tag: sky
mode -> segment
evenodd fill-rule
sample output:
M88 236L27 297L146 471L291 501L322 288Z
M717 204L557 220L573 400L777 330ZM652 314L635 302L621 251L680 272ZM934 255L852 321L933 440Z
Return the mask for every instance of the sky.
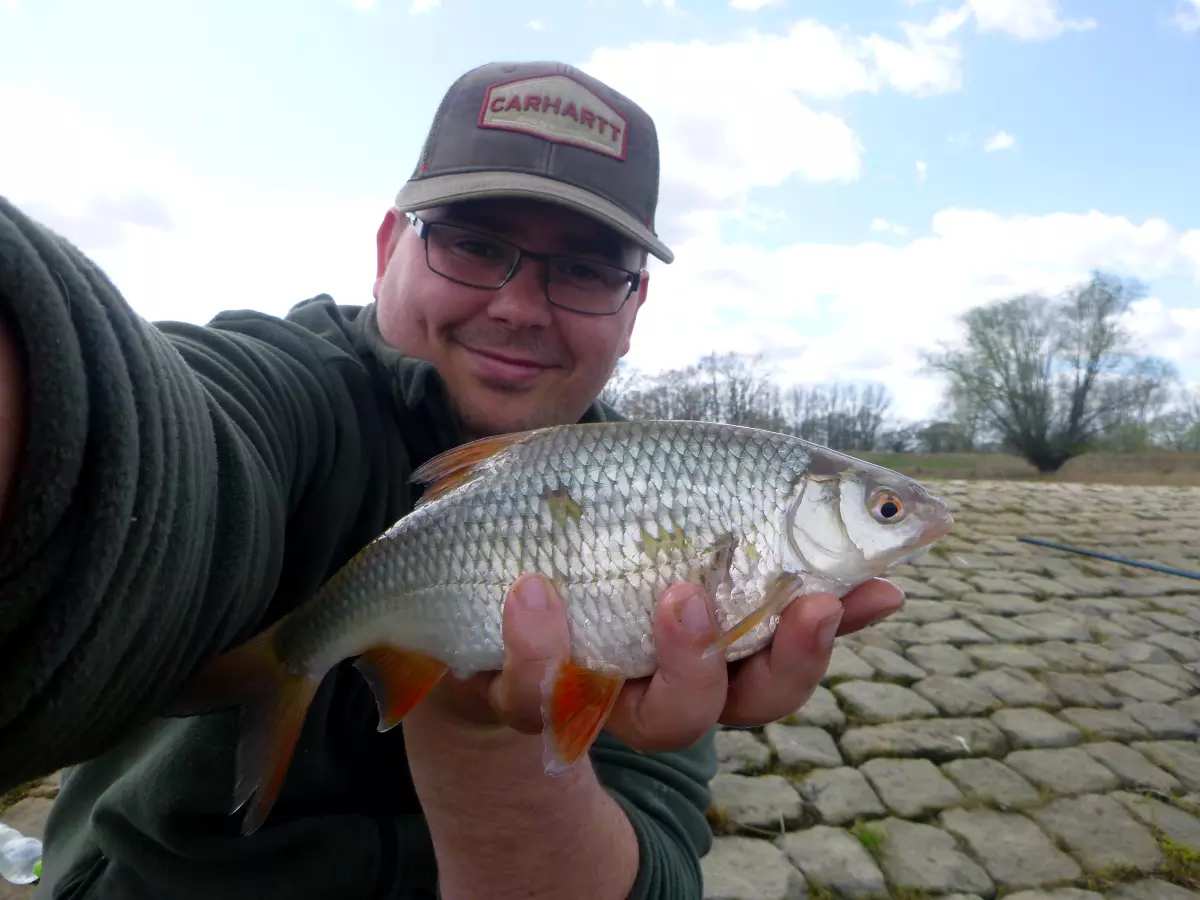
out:
M1024 291L1060 292L1100 268L1144 281L1147 290L1128 320L1146 349L1171 359L1188 381L1200 382L1200 94L1200 0L504 0L105 0L0 0L0 193L80 245L144 318L202 322L224 308L255 308L282 315L295 303L323 292L348 305L371 302L375 232L395 193L411 173L436 106L453 79L478 64L498 60L559 60L602 78L643 106L657 122L663 169L657 228L677 257L669 267L652 260L649 296L637 324L628 361L647 372L689 364L710 351L763 353L781 383L882 382L893 392L895 414L915 419L938 414L941 384L921 369L921 353L957 336L962 311Z

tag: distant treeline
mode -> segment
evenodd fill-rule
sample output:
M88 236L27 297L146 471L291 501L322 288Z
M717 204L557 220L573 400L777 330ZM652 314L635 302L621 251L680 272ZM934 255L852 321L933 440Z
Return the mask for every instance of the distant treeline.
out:
M1053 471L1074 455L1093 450L1132 452L1157 448L1200 453L1200 390L1186 388L1167 361L1136 353L1133 340L1119 322L1138 286L1098 274L1058 298L1024 295L973 309L963 316L964 341L926 356L928 370L943 377L944 399L938 415L926 421L906 421L893 414L893 398L886 385L845 382L783 385L760 356L712 353L685 367L648 375L622 363L605 389L604 398L632 417L718 421L782 431L846 452L1009 452L1021 455L1043 471Z

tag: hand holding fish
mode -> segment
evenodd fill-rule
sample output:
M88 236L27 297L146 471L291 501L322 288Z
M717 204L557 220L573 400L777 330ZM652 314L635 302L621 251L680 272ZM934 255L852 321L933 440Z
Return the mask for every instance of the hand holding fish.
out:
M654 674L625 683L603 727L619 739L642 752L677 750L691 745L717 723L733 726L758 726L784 717L806 703L827 670L835 636L854 632L895 612L903 602L903 593L889 582L874 578L839 599L831 593L814 593L786 607L771 645L730 666L721 654L703 655L719 634L710 612L711 600L697 584L678 583L664 592L655 609L653 637L660 664ZM475 727L491 725L508 727L530 735L543 731L543 687L548 669L570 653L570 633L562 599L547 578L531 575L521 577L513 586L503 613L505 660L501 672L482 672L465 680L443 679L425 702L437 704L447 717Z

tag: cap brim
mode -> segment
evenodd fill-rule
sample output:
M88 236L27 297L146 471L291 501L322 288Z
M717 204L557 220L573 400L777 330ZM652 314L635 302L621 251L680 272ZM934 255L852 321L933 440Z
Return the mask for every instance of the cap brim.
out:
M561 204L598 220L646 249L657 258L668 264L674 260L674 254L651 230L614 204L597 195L572 185L550 178L524 173L492 171L441 175L409 181L400 189L395 201L396 208L403 212L417 211L448 203L491 197L512 196L544 200Z

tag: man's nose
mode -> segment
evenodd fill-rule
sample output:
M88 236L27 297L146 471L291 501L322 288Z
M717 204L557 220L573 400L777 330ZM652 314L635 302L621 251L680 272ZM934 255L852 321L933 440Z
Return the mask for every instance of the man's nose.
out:
M502 288L494 292L488 307L489 314L510 324L529 327L549 325L552 319L552 310L546 294L544 263L523 257L512 277Z

